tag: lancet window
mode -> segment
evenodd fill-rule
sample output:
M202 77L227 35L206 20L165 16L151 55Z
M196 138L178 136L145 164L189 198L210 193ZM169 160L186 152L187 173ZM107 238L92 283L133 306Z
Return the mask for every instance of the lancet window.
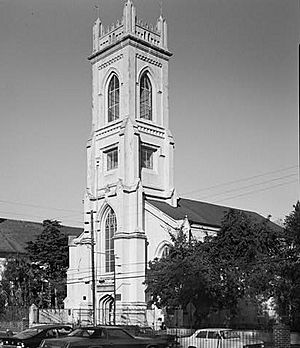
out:
M152 120L152 86L149 78L147 73L144 73L141 78L140 83L140 118L146 119L148 120Z
M110 208L105 220L105 271L108 272L113 272L114 268L115 257L114 254L114 242L113 238L115 233L117 229L117 223L116 216L113 210Z
M120 86L118 77L114 74L111 78L108 88L108 122L111 122L118 119L119 117L120 94Z

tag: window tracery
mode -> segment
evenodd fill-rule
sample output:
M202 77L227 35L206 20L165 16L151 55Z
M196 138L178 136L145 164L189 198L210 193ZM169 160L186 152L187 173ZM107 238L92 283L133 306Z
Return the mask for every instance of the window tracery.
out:
M108 88L108 122L111 122L118 119L119 117L120 94L120 86L118 77L114 74L113 75L110 80Z
M149 78L147 73L144 73L141 78L140 81L140 118L146 119L148 120L152 120L152 86Z
M117 229L117 223L116 216L113 210L110 208L105 220L105 271L108 272L112 272L114 269L114 242L113 238Z

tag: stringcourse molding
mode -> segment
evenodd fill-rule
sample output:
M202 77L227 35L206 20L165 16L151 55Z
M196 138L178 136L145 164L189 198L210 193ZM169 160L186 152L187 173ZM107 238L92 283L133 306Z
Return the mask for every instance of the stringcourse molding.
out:
M100 65L99 64L98 70L103 70L101 69L105 68L110 65L123 58L123 54L120 54L116 56L104 63Z
M136 56L139 59L146 62L159 67L161 68L162 67L162 63L159 62L155 60L150 58L137 53Z

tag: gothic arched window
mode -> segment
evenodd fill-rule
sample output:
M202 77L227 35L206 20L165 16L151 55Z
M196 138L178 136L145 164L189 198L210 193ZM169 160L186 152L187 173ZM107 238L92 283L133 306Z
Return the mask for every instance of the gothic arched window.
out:
M114 74L111 78L111 79L108 86L108 122L110 122L118 119L119 117L120 91L119 81L118 77Z
M162 251L161 258L166 258L169 254L170 250L169 246L166 245L163 249Z
M115 233L117 229L117 225L116 216L113 210L110 208L105 220L105 271L108 272L112 272L114 269L114 242L113 238Z
M140 118L143 118L148 120L152 120L152 86L149 78L147 73L144 73L141 78L140 83Z

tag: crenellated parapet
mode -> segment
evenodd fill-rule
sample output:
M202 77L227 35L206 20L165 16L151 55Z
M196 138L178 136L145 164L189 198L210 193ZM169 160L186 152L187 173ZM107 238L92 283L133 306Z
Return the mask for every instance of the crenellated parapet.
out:
M137 18L135 6L133 4L131 0L127 0L124 6L123 15L122 19L106 27L105 28L98 17L93 26L93 53L100 51L109 46L117 42L127 36L130 35L148 43L148 44L167 50L167 24L165 19L161 16L158 19L156 25L148 24Z

